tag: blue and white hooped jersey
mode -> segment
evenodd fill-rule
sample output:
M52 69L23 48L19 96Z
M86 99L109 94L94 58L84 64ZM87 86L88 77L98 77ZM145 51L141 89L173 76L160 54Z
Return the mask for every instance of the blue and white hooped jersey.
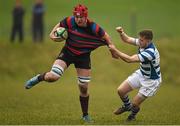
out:
M154 44L152 42L145 48L139 48L138 52L138 56L140 60L140 70L144 77L150 79L157 79L161 78L160 65L160 56L158 51ZM135 39L135 42L138 47L139 45L139 39Z

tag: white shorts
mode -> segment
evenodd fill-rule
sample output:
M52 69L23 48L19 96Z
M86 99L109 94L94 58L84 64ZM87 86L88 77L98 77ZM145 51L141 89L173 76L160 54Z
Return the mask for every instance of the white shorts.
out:
M127 78L127 80L132 88L135 89L139 88L139 92L140 94L145 96L148 97L152 96L156 93L158 88L160 87L161 79L161 78L154 80L145 78L140 71L141 70L138 70L136 71L131 75Z

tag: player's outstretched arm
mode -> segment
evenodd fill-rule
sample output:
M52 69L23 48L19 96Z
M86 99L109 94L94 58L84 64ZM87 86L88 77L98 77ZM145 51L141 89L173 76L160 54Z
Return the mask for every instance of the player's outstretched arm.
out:
M135 38L128 36L124 31L122 27L116 27L116 31L120 34L120 36L123 41L124 42L132 45L136 45L135 40Z
M140 62L139 58L137 54L135 54L131 56L128 55L120 51L116 48L113 46L108 47L110 48L111 52L113 52L114 55L118 56L118 58L120 58L124 61L128 63Z
M108 33L106 31L104 35L102 38L102 39L106 40L107 44L110 45L114 45L112 42L110 37Z
M101 38L105 40L106 40L106 41L108 45L108 49L110 46L115 47L111 40L110 35L109 37L108 33L105 32L105 35ZM111 53L112 57L117 59L119 57L115 55L115 53L110 50L109 50Z
M58 40L59 38L54 35L56 34L54 34L57 28L60 27L60 23L56 24L56 25L51 32L49 36L51 39L52 40L58 42L60 42Z

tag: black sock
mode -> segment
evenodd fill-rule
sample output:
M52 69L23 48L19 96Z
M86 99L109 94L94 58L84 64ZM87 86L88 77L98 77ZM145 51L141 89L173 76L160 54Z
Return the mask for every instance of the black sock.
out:
M131 109L131 116L135 117L138 112L139 112L140 108L137 106L133 105Z
M88 108L89 96L85 97L80 96L79 99L80 97L80 102L83 115L84 116L88 115Z
M39 75L38 78L39 81L44 81L44 77L46 73L47 72L44 73Z
M131 109L131 105L132 106L130 101L128 97L129 96L124 96L126 97L122 98L122 100L124 104L125 107L129 109Z

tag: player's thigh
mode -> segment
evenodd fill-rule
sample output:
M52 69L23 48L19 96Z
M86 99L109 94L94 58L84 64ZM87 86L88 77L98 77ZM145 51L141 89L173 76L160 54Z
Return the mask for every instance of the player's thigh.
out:
M74 62L74 63L75 68L79 69L78 68L82 69L82 73L83 72L87 70L91 69L91 62L90 53L85 53L87 54L83 54L79 56L75 57Z
M88 92L88 85L91 79L90 75L91 73L91 65L90 54L88 53L77 57L76 58L74 61L74 65L76 69L77 73L77 75L79 87L81 94L87 94Z
M120 85L117 90L118 90L118 92L120 95L124 95L133 90L133 88L132 88L127 80L123 81Z
M56 59L58 60L54 60L56 61L52 64L54 65L58 65L61 66L65 71L67 69L67 65L66 62L60 59Z
M77 68L76 69L76 70L78 77L82 77L80 76L85 77L90 77L91 71L91 69Z
M141 87L141 83L140 82L141 78L143 78L140 72L138 70L136 71L130 75L127 79L127 80L129 84L133 89L137 89Z

